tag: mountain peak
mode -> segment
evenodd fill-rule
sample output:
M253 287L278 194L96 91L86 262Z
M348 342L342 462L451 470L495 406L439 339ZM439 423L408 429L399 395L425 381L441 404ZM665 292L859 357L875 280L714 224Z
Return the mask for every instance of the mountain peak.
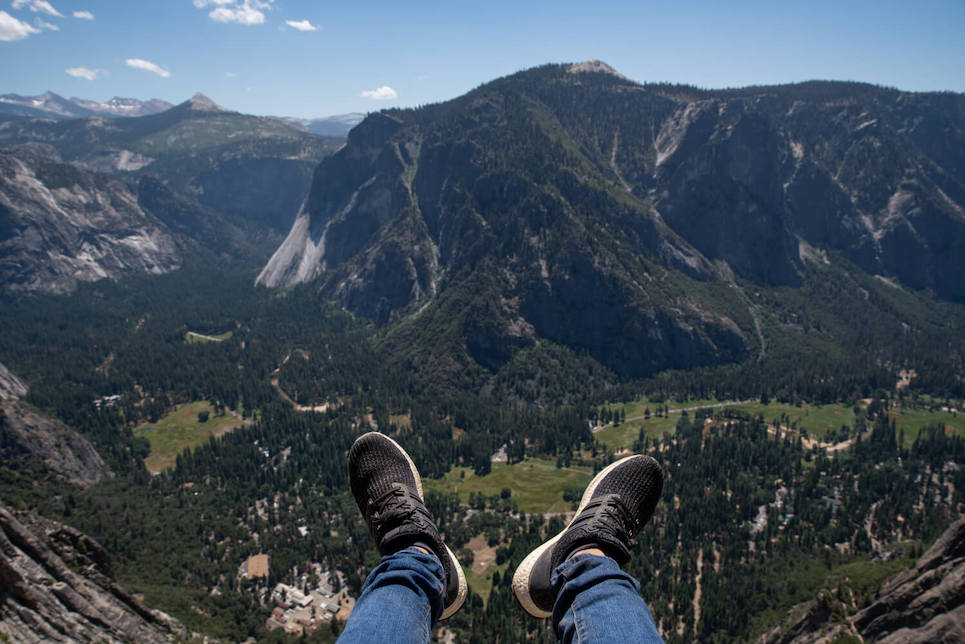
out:
M209 112L216 111L227 111L226 109L218 105L212 99L199 92L193 95L187 102L189 107L196 110Z
M570 73L597 72L606 73L628 81L626 77L604 62L596 59L592 59L579 63L569 65L566 70Z

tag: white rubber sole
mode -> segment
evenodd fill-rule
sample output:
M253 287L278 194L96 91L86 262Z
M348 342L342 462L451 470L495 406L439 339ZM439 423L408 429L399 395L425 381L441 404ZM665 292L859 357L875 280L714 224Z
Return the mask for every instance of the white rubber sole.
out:
M443 612L439 619L443 620L448 618L457 612L463 605L467 597L468 591L468 587L463 569L456 557L450 548L446 545L446 549L451 561L451 568L457 573L458 587L458 591L456 599L447 607L445 607ZM414 463L404 449L392 438L379 432L371 432L369 433L377 434L394 445L397 450L404 456L409 466L414 479L416 483L417 492L420 500L425 501L423 491L422 481L418 471Z
M527 613L536 618L548 618L553 614L536 606L529 593L529 583L531 574L536 562L546 550L552 548L570 526L579 514L590 501L599 483L609 472L622 463L637 456L636 455L623 458L609 465L596 475L589 484L573 517L564 529L552 538L542 544L531 552L520 564L514 574L512 583L514 592L520 604Z
M463 605L467 597L468 591L467 582L462 567L449 547L445 546L452 563L452 569L457 572L458 586L458 592L455 600L449 606L445 608L439 619L443 620L447 619L458 611Z

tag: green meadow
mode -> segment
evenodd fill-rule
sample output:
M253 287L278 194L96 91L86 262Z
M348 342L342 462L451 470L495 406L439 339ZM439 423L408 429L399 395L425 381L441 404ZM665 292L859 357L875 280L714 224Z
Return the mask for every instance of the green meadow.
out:
M467 502L471 493L482 493L488 496L498 495L503 488L512 489L512 498L523 513L554 513L571 511L571 504L563 500L563 490L569 487L585 487L593 476L590 468L582 467L557 468L554 461L538 459L528 459L518 464L493 463L491 474L477 477L469 467L454 467L441 479L424 479L424 487L428 490L444 493L456 492L463 502Z
M180 406L154 424L145 424L134 429L135 436L146 438L150 444L150 453L145 459L145 464L150 472L159 472L174 466L177 455L187 448L195 447L205 442L212 436L220 436L242 425L242 421L232 415L216 416L214 408L208 401L199 401ZM199 421L199 413L207 411L209 415L208 420L203 423Z

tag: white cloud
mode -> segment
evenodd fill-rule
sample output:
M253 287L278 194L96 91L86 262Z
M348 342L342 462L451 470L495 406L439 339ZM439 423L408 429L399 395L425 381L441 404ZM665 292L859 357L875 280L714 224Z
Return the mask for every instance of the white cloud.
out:
M246 25L253 25L265 23L265 17L264 10L271 10L271 4L275 0L194 0L194 6L198 8L215 7L208 15L214 21L226 23L236 23Z
M35 20L35 26L39 29L46 29L54 31L58 31L60 30L59 26L49 23L39 18Z
M26 23L19 20L4 11L0 10L0 41L13 41L25 38L30 35L39 32L39 30Z
M234 72L226 72L225 76L227 77L225 78L234 78L238 77L238 74Z
M81 78L92 81L101 76L105 73L104 70L98 69L91 69L84 67L75 67L73 68L69 68L65 70L67 74L76 78Z
M78 19L89 20L94 20L94 15L89 11L84 10L80 11L73 11L73 17Z
M299 31L305 32L310 31L315 31L319 28L311 24L309 20L305 19L300 21L287 20L285 21L287 25Z
M393 88L384 85L372 90L368 90L361 92L361 97L366 98L370 98L374 100L389 100L397 98L398 94Z
M33 12L38 13L45 13L52 16L59 17L64 17L46 0L13 0L12 5L13 9L20 9L26 6Z
M126 62L127 66L152 72L164 78L168 78L170 76L170 72L152 62L142 59L127 59Z

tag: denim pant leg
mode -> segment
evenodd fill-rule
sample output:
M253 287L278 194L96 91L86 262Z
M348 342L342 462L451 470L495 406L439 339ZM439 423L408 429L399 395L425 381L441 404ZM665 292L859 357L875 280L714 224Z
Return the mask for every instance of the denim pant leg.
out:
M434 555L428 555L410 546L392 555L385 555L366 579L362 593L355 605L345 628L338 640L340 644L372 644L382 642L413 644L424 644L429 642L432 625L443 610L444 572L441 563Z
M639 594L639 582L622 570L612 558L589 554L581 554L566 560L555 569L551 580L557 596L552 615L552 624L558 640L564 644L615 643L621 644L663 642L646 604Z

